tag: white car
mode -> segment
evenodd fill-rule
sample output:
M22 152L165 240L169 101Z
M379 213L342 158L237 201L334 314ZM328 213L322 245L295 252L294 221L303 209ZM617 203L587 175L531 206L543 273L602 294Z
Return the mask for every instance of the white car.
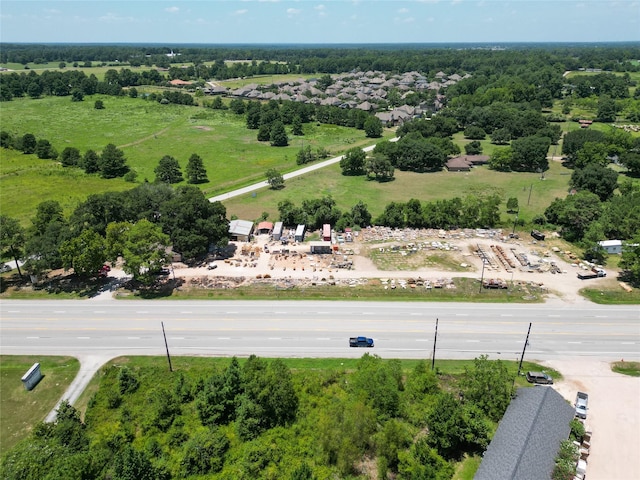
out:
M207 265L207 269L211 270L214 269L215 269L219 266L216 263L212 262L211 262Z

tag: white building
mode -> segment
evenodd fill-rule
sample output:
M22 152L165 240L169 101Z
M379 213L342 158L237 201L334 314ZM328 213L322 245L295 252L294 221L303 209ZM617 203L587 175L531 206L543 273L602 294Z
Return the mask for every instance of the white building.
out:
M618 254L622 253L622 240L605 240L598 243L606 250L608 254Z

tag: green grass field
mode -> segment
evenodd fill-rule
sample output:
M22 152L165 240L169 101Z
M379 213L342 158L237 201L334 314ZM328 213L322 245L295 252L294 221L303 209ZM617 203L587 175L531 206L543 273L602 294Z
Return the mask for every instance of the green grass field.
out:
M308 124L304 126L305 136L291 137L289 147L277 148L256 140L257 131L246 129L244 118L230 112L175 105L162 105L156 102L136 99L95 95L82 102L71 102L69 98L48 97L37 100L24 98L0 104L4 127L14 135L33 133L36 137L49 140L60 153L67 146L78 148L82 154L88 149L99 151L109 143L114 143L124 151L129 166L138 173L138 182L155 180L154 170L162 156L170 155L176 158L184 170L191 153L201 155L210 181L199 186L208 196L265 179L263 174L272 167L283 173L296 169L295 158L301 146L322 147L337 155L349 148L371 144L362 131L331 125ZM23 220L33 215L35 205L46 199L58 200L68 213L89 194L134 187L120 179L106 180L86 175L79 169L61 168L55 162L2 149L0 165L0 201L3 213ZM95 100L103 100L105 110L95 110Z
M266 189L258 191L255 196L250 194L233 198L224 202L229 214L248 219L256 219L266 210L274 220L278 216L277 203L283 200L290 200L299 206L303 198L316 198L329 195L334 199L340 209L347 210L360 199L365 203L374 217L382 213L386 205L391 202L405 202L411 198L427 201L471 195L497 194L505 201L512 196L518 198L520 209L520 218L530 220L536 214L542 212L556 197L565 198L571 171L557 162L550 162L550 167L542 181L538 173L505 173L489 170L486 166L473 168L471 172L455 172L419 173L395 171L395 180L384 183L367 180L363 177L343 176L337 164L301 177L287 180L284 189L277 191ZM512 216L507 214L503 203L503 220L507 225L513 221Z
M79 370L79 363L77 359L69 357L24 356L15 356L1 355L0 360L0 378L2 386L0 390L0 455L6 452L29 434L35 424L43 420L56 404ZM27 392L22 385L21 378L35 362L40 362L43 378L33 390Z

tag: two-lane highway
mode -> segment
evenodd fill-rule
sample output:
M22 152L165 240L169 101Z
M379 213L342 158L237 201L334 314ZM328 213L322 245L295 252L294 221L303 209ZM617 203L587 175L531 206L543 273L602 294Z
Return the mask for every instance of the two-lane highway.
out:
M371 352L386 358L429 358L432 353L436 318L439 319L436 357L441 358L472 358L485 353L492 358L516 359L522 351L529 322L533 324L527 352L527 359L549 360L572 356L583 356L602 359L640 359L640 309L636 306L599 306L587 304L506 305L502 304L287 301L3 301L0 305L0 348L3 354L130 355L163 355L164 349L161 326L163 321L170 350L173 355L249 355L291 357L350 357L363 355L362 349L348 348L348 337L358 335L374 337L376 345Z

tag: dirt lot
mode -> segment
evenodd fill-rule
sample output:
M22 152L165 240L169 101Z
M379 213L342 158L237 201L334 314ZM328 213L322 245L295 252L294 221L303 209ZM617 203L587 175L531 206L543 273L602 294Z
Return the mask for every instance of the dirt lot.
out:
M404 279L417 277L430 282L446 282L455 277L471 277L495 280L505 286L513 282L530 282L547 288L550 299L571 303L585 301L577 292L585 286L616 284L613 276L589 280L578 280L576 273L586 267L570 252L564 249L560 239L538 242L531 238L514 239L501 230L459 230L453 231L404 229L397 230L373 226L358 233L353 242L340 242L333 245L334 252L327 254L311 254L309 243L282 243L271 240L268 235L257 236L252 243L235 242L228 257L216 259L216 270L208 270L205 263L197 269L174 263L175 275L194 285L220 287L223 281L231 288L247 279L263 278L280 279L293 283L311 283L331 280L340 283L350 283L369 278L387 279L389 288Z
M573 404L577 391L589 393L589 408L585 426L588 431L592 431L592 437L586 477L590 480L634 480L639 478L640 464L640 378L626 376L612 372L608 362L580 358L546 362L551 367L562 372L564 379L554 384L554 388Z

